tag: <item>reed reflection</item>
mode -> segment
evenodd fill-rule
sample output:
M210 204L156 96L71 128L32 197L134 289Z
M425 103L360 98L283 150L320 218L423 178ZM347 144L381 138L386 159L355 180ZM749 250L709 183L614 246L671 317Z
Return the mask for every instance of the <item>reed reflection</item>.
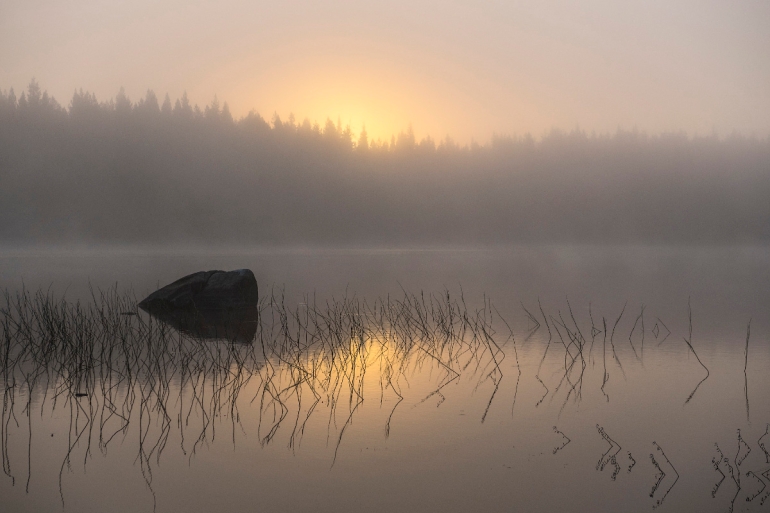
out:
M403 389L410 373L430 374L431 388L421 400L445 400L446 386L462 377L495 384L481 421L485 418L502 379L503 346L512 339L512 333L496 334L497 313L487 299L477 311L467 307L464 298L455 299L447 292L440 295L410 294L368 302L355 297L332 298L320 304L310 297L290 307L282 291L274 289L253 308L226 311L142 312L133 296L112 289L93 293L91 303L70 302L46 292L5 292L5 306L0 313L3 341L0 351L4 392L1 431L3 472L13 480L25 476L28 488L32 467L12 460L8 434L25 420L31 433L33 423L46 421L31 413L34 406L52 417L68 414L66 458L61 462L59 484L62 503L66 500L61 477L80 461L85 466L97 450L106 456L108 447L138 442L136 459L148 488L152 491L153 470L173 439L188 458L213 441L218 430L227 425L232 443L236 444L236 430L256 431L261 445L270 444L281 431L294 451L316 416L327 416L327 438L334 443L333 465L347 428L375 382L381 395L393 393L397 398L384 427L385 437L390 434L391 422L404 398ZM30 436L28 456L31 462L33 440Z

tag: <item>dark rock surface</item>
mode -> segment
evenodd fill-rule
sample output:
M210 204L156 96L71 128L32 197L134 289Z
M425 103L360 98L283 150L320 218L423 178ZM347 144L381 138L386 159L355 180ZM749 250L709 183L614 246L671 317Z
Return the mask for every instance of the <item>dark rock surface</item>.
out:
M202 271L184 277L154 292L137 305L154 317L195 338L208 339L220 339L243 343L252 342L257 329L258 319L258 286L253 273L247 269L231 271Z
M141 301L138 306L147 311L182 309L202 310L206 309L225 310L256 306L258 299L258 286L253 273L247 268L228 272L218 270L197 272L184 277L154 292Z

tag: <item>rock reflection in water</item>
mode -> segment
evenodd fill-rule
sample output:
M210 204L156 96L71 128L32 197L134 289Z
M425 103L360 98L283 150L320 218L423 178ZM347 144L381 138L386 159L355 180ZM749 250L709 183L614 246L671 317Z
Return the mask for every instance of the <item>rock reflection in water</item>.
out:
M155 318L169 325L193 338L202 339L214 339L240 343L250 343L254 340L257 330L259 311L256 305L250 307L234 309L152 309L142 308Z

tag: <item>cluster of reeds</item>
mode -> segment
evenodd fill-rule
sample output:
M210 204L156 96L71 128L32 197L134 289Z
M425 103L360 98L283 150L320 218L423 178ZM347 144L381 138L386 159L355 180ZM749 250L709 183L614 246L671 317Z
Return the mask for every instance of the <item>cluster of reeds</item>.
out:
M599 335L602 335L602 355L603 375L601 391L609 401L609 397L604 390L610 376L607 367L607 342L609 341L611 354L620 370L624 373L623 367L615 346L615 332L625 312L627 304L624 304L610 331L608 329L607 318L602 317L600 326L596 324L590 302L588 306L588 317L590 321L590 330L586 330L590 337L590 341L584 334L568 300L566 301L568 316L559 311L554 314L547 314L539 301L540 320L522 305L530 323L534 323L527 338L528 340L544 324L549 335L535 377L546 391L537 404L541 404L549 394L554 397L564 388L566 392L562 405L562 410L570 400L578 401L582 398L583 384L588 364L595 363L593 349ZM539 375L554 340L554 332L563 351L563 365L555 388L552 392ZM629 334L629 343L635 357L641 361L640 353L636 351L632 338L636 332L640 333L641 343L644 344L644 304Z
M744 472L743 467L752 452L751 446L743 437L740 429L737 430L737 446L735 454L732 458L725 455L718 443L714 444L716 456L712 458L712 466L721 478L712 486L711 496L716 499L721 486L729 476L735 487L735 492L730 498L730 502L727 511L731 512L735 510L735 504L742 492L745 488L745 502L752 502L759 498L759 505L763 506L770 496L770 469L766 465L770 462L770 458L763 441L770 431L770 425L767 425L764 433L758 438L757 443L765 458L764 465L754 460L755 468ZM741 477L752 478L755 483L744 484Z
M502 346L512 338L510 333L498 342L496 310L485 297L482 308L470 310L462 296L455 300L448 292L438 295L408 294L368 302L356 297L333 298L321 303L311 297L291 306L282 292L274 290L259 301L256 335L248 345L230 340L201 340L137 310L135 297L113 290L94 292L89 303L73 302L43 291L4 292L5 304L0 312L3 406L0 432L4 473L14 478L8 447L9 430L19 426L24 415L29 423L34 396L35 407L70 411L69 448L59 476L72 466L71 457L76 447L84 448L84 465L94 448L105 452L112 441L125 439L130 428L139 430L138 461L148 486L152 480L152 462L159 460L174 429L181 435L181 449L191 458L202 444L212 442L225 419L229 419L230 436L235 444L236 427L244 428L239 408L245 407L259 409L257 431L262 444L270 443L283 425L288 427L288 445L293 448L300 441L311 415L323 409L328 413L329 436L336 428L335 456L347 426L364 399L364 377L376 368L382 395L389 390L398 398L385 427L386 436L398 404L403 401L402 386L410 372L430 366L436 379L434 388L423 400L443 401L445 387L465 374L481 383L489 380L494 386L483 417L487 412L501 381Z
M610 379L608 364L608 355L625 378L624 365L620 358L621 350L615 343L620 334L619 326L629 304L624 303L617 316L596 318L589 302L587 310L587 318L578 321L569 300L566 300L566 314L559 310L548 314L539 301L535 315L522 304L523 309L528 320L528 340L544 325L547 331L547 341L535 377L544 389L543 395L535 406L539 406L550 394L552 400L561 391L565 391L561 409L565 407L571 399L578 403L581 399L588 365L594 366L598 361L593 347L601 342L600 354L602 369L602 380L600 390L608 402L610 398L605 389ZM630 357L643 364L645 347L645 336L648 331L645 327L645 305L642 304L627 337ZM557 373L558 379L554 389L550 389L540 374L553 345L562 351L562 360ZM688 337L683 339L686 346L706 373L705 377L699 381L685 400L685 404L690 402L699 388L711 374L692 345L693 331L692 309L688 300ZM659 317L655 317L655 323L649 331L658 342L659 347L672 335L670 329ZM744 374L747 419L749 414L747 370L750 329L749 321L746 340Z

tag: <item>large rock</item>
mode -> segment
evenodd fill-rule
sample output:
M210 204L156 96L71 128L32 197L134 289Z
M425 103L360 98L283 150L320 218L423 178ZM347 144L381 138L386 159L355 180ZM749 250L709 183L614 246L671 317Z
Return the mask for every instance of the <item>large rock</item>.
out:
M203 339L218 339L244 343L252 342L257 329L258 319L258 286L253 273L248 268L229 272L215 270L195 273L184 277L154 292L137 305L154 317L193 337Z
M164 310L168 311L177 309L194 310L227 310L254 307L258 302L258 285L253 273L248 268L228 272L216 270L198 272L184 277L154 292L141 301L138 306L149 312Z

